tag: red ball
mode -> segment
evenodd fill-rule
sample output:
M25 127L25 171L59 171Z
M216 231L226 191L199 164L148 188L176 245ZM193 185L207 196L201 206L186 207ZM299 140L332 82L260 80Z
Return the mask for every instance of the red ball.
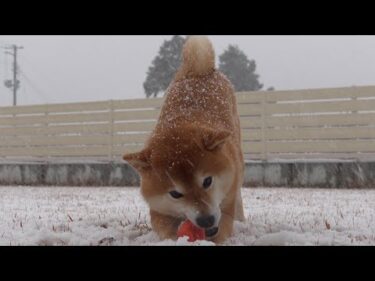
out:
M185 220L179 227L177 233L177 237L180 237L187 236L189 242L193 242L199 240L204 240L205 238L205 233L204 229L200 228L196 226L189 220Z

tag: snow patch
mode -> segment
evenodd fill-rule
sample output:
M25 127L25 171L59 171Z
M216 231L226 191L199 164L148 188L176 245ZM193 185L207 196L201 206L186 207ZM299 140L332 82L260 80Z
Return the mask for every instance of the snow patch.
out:
M80 245L114 246L118 245L193 246L214 246L214 242L204 241L188 242L186 236L175 240L160 240L156 233L152 231L147 205L141 196L139 188L88 187L0 187L0 245L51 245L55 246ZM368 189L364 190L263 188L243 188L242 193L246 222L235 222L233 235L222 245L278 245L282 246L297 245L375 245L375 190Z

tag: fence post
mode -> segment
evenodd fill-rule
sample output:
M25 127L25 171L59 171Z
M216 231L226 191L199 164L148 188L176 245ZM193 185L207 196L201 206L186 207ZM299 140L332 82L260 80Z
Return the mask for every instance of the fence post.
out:
M357 87L353 87L353 91L354 89L352 96L351 95L351 100L355 102L358 100L358 95L357 91L358 91ZM353 110L349 113L353 114L354 113L358 113L358 112L357 110Z
M267 161L267 149L266 126L266 117L267 119L266 113L267 99L268 91L265 91L262 96L261 103L262 103L261 118L262 122L261 120L262 128L261 126L262 142L262 149L261 160L263 161Z
M354 107L358 100L358 88L354 86L353 89L353 94L351 96L351 101L353 101L354 102L353 107ZM350 111L350 113L354 118L353 114L357 115L359 112L357 110L354 110ZM360 161L359 152L357 152L356 155L356 161ZM353 125L354 128L358 128L360 126L356 125ZM357 141L361 140L357 137L357 138L354 139Z
M44 127L47 128L49 127L49 113L48 104L45 104L44 117L45 118Z
M49 113L48 104L49 103L45 104L44 115L45 120L43 128L46 129L45 134L43 134L43 136L48 137L49 137L50 133L49 135L50 132L48 132L49 122ZM51 157L48 153L47 155L43 155L40 157L45 156L43 157L47 158L47 163L51 158Z
M108 121L109 129L109 157L110 161L113 161L113 151L114 139L113 141L114 135L114 111L113 100L110 100L109 103L109 123Z

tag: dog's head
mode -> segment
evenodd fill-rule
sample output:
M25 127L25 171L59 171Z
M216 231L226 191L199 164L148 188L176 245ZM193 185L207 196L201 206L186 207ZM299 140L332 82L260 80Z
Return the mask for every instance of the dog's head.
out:
M141 186L142 194L152 210L182 219L187 218L199 227L210 229L217 227L221 216L220 205L228 192L233 181L235 173L230 149L226 149L226 145L232 133L227 130L217 130L209 128L195 127L191 124L154 133L147 145L141 152L126 155L122 157L141 174Z

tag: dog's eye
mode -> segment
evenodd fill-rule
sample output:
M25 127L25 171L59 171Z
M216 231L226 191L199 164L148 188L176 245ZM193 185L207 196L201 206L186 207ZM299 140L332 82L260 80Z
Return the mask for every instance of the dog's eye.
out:
M203 187L206 189L210 187L212 183L212 178L211 176L206 178L205 178L203 182Z
M184 196L183 195L183 194L180 193L176 191L173 191L169 192L170 196L176 199L178 199Z

